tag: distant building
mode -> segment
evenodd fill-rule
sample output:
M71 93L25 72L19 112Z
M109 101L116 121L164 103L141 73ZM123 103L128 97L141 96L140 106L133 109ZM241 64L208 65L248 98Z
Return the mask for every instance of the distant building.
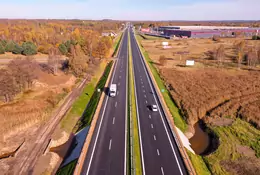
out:
M118 35L114 32L104 32L103 31L102 36L109 36L116 37Z

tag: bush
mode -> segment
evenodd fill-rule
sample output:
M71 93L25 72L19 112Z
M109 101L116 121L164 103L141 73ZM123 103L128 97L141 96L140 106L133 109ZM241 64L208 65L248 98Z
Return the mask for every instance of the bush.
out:
M59 51L64 55L66 55L68 53L68 49L67 48L64 44L60 44L59 47Z
M3 45L0 43L0 54L4 54L5 53L5 49Z
M12 52L14 54L21 54L23 50L23 48L17 44L16 43Z
M14 41L9 41L6 43L5 50L7 52L12 52L13 51L16 44Z
M0 40L0 45L1 43L4 48L5 48L5 47L7 43L7 41L5 40Z
M254 35L253 37L252 35L252 40L260 40L260 36Z
M24 55L33 55L37 53L37 48L35 44L31 42L24 42L22 45L23 50L22 53Z
M220 41L220 37L216 35L214 35L212 39L214 41Z

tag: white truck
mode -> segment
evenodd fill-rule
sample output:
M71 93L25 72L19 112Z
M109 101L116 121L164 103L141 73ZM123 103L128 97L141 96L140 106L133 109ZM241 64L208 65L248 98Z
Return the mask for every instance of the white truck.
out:
M116 84L111 84L109 92L110 97L115 97L116 95L117 88Z

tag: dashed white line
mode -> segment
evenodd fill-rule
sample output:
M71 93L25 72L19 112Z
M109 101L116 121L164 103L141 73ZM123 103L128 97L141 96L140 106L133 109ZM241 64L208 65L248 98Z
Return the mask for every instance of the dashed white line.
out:
M117 91L117 95L119 95L119 91Z
M143 96L146 98L146 95Z
M156 142L156 136L154 134L154 139Z
M162 166L161 169L162 175L164 175L164 170Z
M114 126L115 121L115 117L113 117L113 122L112 122Z
M142 91L145 93L145 90Z
M112 143L112 139L110 139L109 146L109 150L111 150Z
M151 119L151 115L149 115L150 120Z
M120 86L120 83L118 83L118 86Z
M115 104L115 107L117 107L117 101Z
M153 124L151 124L151 128L153 128Z
M157 151L157 155L160 156L160 153L158 148Z
M121 79L121 76L119 76L119 79Z
M148 103L146 100L146 105Z

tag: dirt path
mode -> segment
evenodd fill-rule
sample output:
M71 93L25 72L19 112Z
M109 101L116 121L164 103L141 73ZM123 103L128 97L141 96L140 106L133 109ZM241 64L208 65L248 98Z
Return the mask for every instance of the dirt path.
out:
M65 99L63 104L57 109L53 112L53 117L44 125L38 128L36 133L38 133L37 135L35 134L30 140L26 140L24 145L18 153L17 152L16 158L13 163L14 166L10 169L12 169L9 174L23 175L24 174L29 175L27 174L32 174L33 170L33 168L38 159L44 152L49 143L52 134L56 127L57 126L64 115L69 109L78 95L80 94L83 88L86 83L85 79L76 89L74 89L72 93Z

